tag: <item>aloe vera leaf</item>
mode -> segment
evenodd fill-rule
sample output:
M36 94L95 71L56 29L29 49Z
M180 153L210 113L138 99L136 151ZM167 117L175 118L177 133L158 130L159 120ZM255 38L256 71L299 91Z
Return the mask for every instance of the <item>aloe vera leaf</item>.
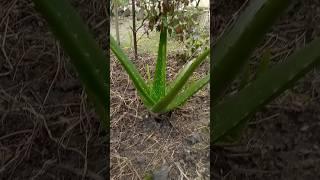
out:
M156 100L158 100L165 95L166 83L166 71L167 51L167 26L166 17L165 15L162 19L162 28L160 34L159 46L158 50L158 54L155 72L153 88L153 93L155 94Z
M109 91L109 81L108 77L109 67L107 63L108 61L104 55L103 51L100 49L81 18L69 3L64 0L34 0L35 7L47 21L54 34L70 57L71 62L75 67L81 80L85 86L87 93L95 105L96 109L100 116L102 124L109 131L109 122L107 119Z
M152 105L153 105L155 101L154 100L150 94L151 94L149 89L147 85L135 66L132 61L130 61L128 57L122 50L118 45L114 38L110 35L110 47L112 51L120 62L121 64L124 68L133 82L140 95L144 102L147 106Z
M243 71L240 82L239 90L243 89L247 84L249 82L250 76L250 65L249 60L245 65L243 69Z
M175 99L175 97L180 91L195 70L206 58L209 55L210 51L210 47L203 52L195 59L192 60L188 62L184 68L180 71L177 77L171 86L172 87L164 97L162 98L153 106L151 110L154 112L161 112L165 111L166 107Z
M207 84L209 83L210 79L210 74L207 74L206 76L192 83L182 92L177 96L175 98L172 102L173 103L169 104L165 111L166 112L170 111L183 104L192 96L201 89Z
M250 122L251 117L242 121L236 126L229 131L228 135L223 137L219 142L220 143L222 142L223 144L227 143L228 144L233 143L239 141L240 138L242 133L246 128L248 125L249 120ZM256 74L256 78L257 78L267 70L269 65L271 54L270 49L266 49L262 55L258 69ZM249 68L245 73L246 78L247 78L245 83L241 84L240 88L243 89L243 87L248 84L250 74L249 73ZM248 68L249 62L247 65L246 63L246 68Z
M267 70L257 79L252 82L237 94L224 100L213 107L213 123L211 123L212 132L211 137L212 142L214 143L218 141L222 138L228 135L229 132L235 127L244 121L248 120L248 117L255 114L259 109L279 95L288 88L292 87L297 80L302 77L314 67L320 63L320 39L315 40L306 47L300 50L289 57L286 62Z
M271 57L271 54L270 49L267 49L262 55L260 63L256 74L256 78L257 78L261 75L259 74L263 74L263 72L264 72L268 69Z
M240 14L239 18L230 29L226 31L218 41L215 48L213 50L214 58L211 64L211 74L212 88L211 88L215 95L212 100L214 104L220 100L222 95L240 71L245 63L248 60L254 49L262 39L264 35L275 21L284 11L291 1L292 0L253 0L255 1L250 1L248 6L243 13Z
M215 141L215 145L219 145L223 146L233 144L238 142L241 138L244 131L248 126L249 121L253 118L252 117L248 117L248 118L242 121L234 127L228 132L228 134L222 137L216 142Z

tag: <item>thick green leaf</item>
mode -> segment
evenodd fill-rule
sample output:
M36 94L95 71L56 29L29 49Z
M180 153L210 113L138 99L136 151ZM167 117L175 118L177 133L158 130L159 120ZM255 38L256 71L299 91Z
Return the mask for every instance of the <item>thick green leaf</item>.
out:
M231 97L227 98L222 102L213 107L213 123L211 123L212 134L211 137L212 142L215 143L222 138L227 138L228 134L234 128L245 121L267 103L274 99L284 91L292 86L300 78L312 69L316 65L320 64L320 39L313 41L311 44L290 56L285 63L280 64L271 69L267 70L245 88L237 94Z
M261 74L267 70L268 69L271 58L271 54L270 49L267 49L262 55L260 63L256 74L256 78L258 78L260 75Z
M167 25L166 18L165 15L162 19L162 28L160 34L159 47L158 52L158 56L156 66L155 74L154 78L153 91L157 100L158 100L165 95L166 83L166 71L167 51Z
M167 106L173 101L175 97L180 91L187 81L192 75L192 74L195 70L206 58L209 54L210 53L210 49L208 48L200 55L195 59L192 60L186 64L186 65L178 75L176 79L171 86L172 87L165 96L158 101L152 108L151 110L154 112L164 112Z
M149 65L147 63L146 66L146 72L148 80L147 83L150 84L152 83L151 78Z
M293 0L253 0L255 1L250 1L248 6L231 28L226 31L222 37L217 43L215 48L213 50L214 58L211 64L211 78L212 90L214 93L213 104L217 103L221 96L235 78L249 58L255 48L262 39L264 35L279 16L289 4Z
M44 16L55 35L62 45L64 49L68 54L80 77L86 88L87 93L95 105L97 110L101 117L101 121L106 130L109 130L109 121L107 120L109 107L108 101L109 93L109 89L108 60L104 55L103 51L98 46L88 29L77 13L66 0L33 0L34 3L37 10Z
M142 77L138 71L136 67L133 63L133 62L129 60L128 56L126 55L125 54L111 35L110 36L110 47L112 51L120 62L130 77L139 93L142 99L147 106L150 106L154 104L155 102L151 95L150 90Z
M207 84L208 84L210 80L210 76L209 74L204 77L190 84L183 92L179 93L179 95L175 97L171 104L169 104L165 111L166 112L170 111L183 104L184 103L192 96L201 89Z
M239 89L240 90L244 88L246 86L250 79L250 71L251 73L250 68L250 64L248 60L244 66L243 71L240 82Z
M266 70L268 69L271 57L271 54L270 49L268 49L264 51L260 60L256 74L256 78ZM241 76L240 85L239 90L243 89L248 83L251 80L250 61L247 61L245 65L244 64L243 72Z

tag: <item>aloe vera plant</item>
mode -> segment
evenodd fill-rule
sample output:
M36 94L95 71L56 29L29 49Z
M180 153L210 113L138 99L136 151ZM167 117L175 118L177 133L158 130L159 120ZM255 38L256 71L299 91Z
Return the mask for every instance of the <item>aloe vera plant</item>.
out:
M149 81L145 81L133 63L124 52L118 45L112 36L110 38L110 46L112 51L126 71L131 79L139 94L142 100L145 105L151 112L158 113L164 113L172 110L183 104L190 97L206 85L209 81L210 76L209 74L202 78L190 84L186 85L188 80L199 65L207 59L206 57L209 55L210 49L208 48L201 53L198 57L188 62L184 67L178 74L175 80L169 84L166 80L166 75L167 47L167 31L168 27L165 13L162 17L162 24L160 32L160 37L158 51L158 55L156 65L155 72L152 83L146 83ZM184 86L188 86L183 90L182 90Z
M213 63L211 63L211 82L213 94L214 94L211 109L212 114L211 131L211 142L214 144L228 143L233 142L239 138L239 134L244 128L251 117L262 107L274 99L287 89L293 86L296 81L302 77L320 62L320 39L316 39L308 45L289 56L284 63L278 64L271 68L265 68L259 69L260 74L253 80L248 82L238 93L231 96L226 96L225 93L227 89L240 72L242 67L246 65L252 52L261 40L268 29L293 1L291 0L251 0L236 22L228 29L218 41L216 45L213 49ZM262 64L266 64L267 60L263 60Z
M94 41L80 17L66 0L34 0L37 9L46 19L55 35L59 40L70 57L72 62L76 68L89 96L94 103L96 108L100 115L103 123L105 127L109 127L109 121L106 120L109 108L108 107L109 84L108 73L108 62L101 49L99 49L96 42ZM113 37L110 37L110 48L128 73L140 95L143 102L152 112L166 112L171 110L184 103L190 97L209 82L209 74L203 78L190 84L185 90L181 91L187 81L195 70L206 58L209 54L210 50L208 47L199 57L188 62L178 75L176 80L169 84L166 81L167 40L167 20L165 12L162 18L162 27L160 35L159 48L156 69L154 78L151 84L148 84L142 77L133 63L115 41Z
M67 0L33 0L36 8L43 16L47 21L54 34L70 57L71 62L75 67L90 99L94 103L96 110L100 116L102 124L106 131L109 131L108 110L109 112L108 104L109 90L108 67L108 60L104 54L102 49L99 48L97 43L91 35L88 29L77 13Z

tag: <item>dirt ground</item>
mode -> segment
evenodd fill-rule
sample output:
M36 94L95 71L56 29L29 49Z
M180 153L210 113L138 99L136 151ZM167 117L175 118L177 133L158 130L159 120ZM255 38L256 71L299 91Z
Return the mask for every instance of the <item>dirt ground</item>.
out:
M320 87L320 69L316 68L304 78L298 82L294 88L285 92L281 97L276 99L255 116L249 126L249 129L240 143L226 147L217 147L213 146L211 150L211 179L269 179L275 180L280 179L304 180L311 179L320 179ZM257 50L253 58L252 65L256 64L256 58L260 57L263 47L271 48L273 64L282 61L295 50L300 48L312 40L320 36L320 2L316 0L303 0L296 3L291 10L284 14L274 27L270 30L261 46ZM212 16L214 23L213 27L215 36L218 37L232 17L237 17L236 13L245 1L243 0L221 0L215 2Z
M157 173L161 170L168 171L169 179L209 179L209 99L208 86L199 92L186 104L159 122L149 116L147 111L138 96L131 82L118 62L112 56L111 69L111 117L112 121L111 128L111 175L112 179L141 179L147 174ZM146 79L146 63L151 67L155 67L154 63L156 57L149 54L140 54L139 60L133 61ZM172 79L177 73L184 63L178 60L174 54L168 57L168 78ZM202 77L209 70L209 61L202 65L195 75L196 78ZM129 52L133 60L132 52Z
M82 87L72 66L61 48L48 30L46 22L36 13L30 0L0 0L0 40L1 44L0 61L0 180L16 180L37 179L41 180L78 179L106 179L108 172L107 144L108 140L104 131L100 128L100 124L94 110L88 102ZM87 22L102 47L106 48L106 17L104 7L100 0L80 0L73 3L82 16Z

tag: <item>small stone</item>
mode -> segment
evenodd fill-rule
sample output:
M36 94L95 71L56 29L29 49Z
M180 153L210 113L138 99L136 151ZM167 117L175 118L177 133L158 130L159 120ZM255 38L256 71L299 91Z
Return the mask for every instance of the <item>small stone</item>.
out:
M168 166L164 165L165 166L162 166L159 170L154 172L153 175L153 180L168 180L168 177L170 169Z
M309 126L308 125L304 125L300 128L301 129L299 130L304 132L308 130L309 128Z
M193 133L185 139L187 140L189 144L193 145L201 141L201 139L200 134L195 132L196 133Z
M145 157L141 156L138 156L136 159L139 164L144 164L145 162Z

